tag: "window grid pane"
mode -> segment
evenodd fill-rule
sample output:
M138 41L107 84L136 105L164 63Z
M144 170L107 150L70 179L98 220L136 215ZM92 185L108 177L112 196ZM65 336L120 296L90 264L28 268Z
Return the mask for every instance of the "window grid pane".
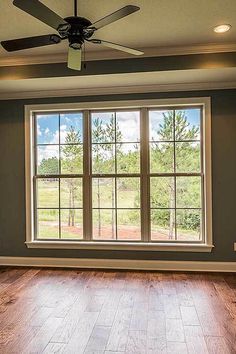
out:
M136 214L140 212L140 177L115 177L111 178L103 177L98 178L93 176L92 181L93 207L92 205L93 217L93 239L97 240L98 239L103 240L103 234L105 239L117 240L121 237L123 241L133 239L139 241L141 238L140 227L140 215ZM120 229L121 225L122 227L122 235ZM118 224L120 221L120 228Z

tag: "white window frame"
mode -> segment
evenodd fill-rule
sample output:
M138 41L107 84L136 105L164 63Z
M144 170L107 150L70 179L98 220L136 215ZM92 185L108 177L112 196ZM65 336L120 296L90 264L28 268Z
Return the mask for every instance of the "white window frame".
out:
M118 101L94 102L49 104L33 105L25 105L25 175L26 197L26 244L28 248L65 249L78 249L133 250L168 251L197 252L211 252L213 247L212 236L212 193L211 160L211 99L208 97L198 97L194 98L158 99ZM63 111L107 109L141 108L164 108L170 106L202 106L203 114L202 130L203 150L202 148L203 160L204 190L204 230L205 238L204 243L198 243L152 242L126 242L118 241L114 242L86 241L58 241L36 240L34 237L34 201L33 188L34 144L33 117L34 113L41 112L57 111L58 112Z

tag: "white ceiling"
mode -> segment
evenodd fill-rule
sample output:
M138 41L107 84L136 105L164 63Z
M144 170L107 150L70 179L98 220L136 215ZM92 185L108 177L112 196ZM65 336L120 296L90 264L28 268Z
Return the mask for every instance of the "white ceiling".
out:
M206 69L196 70L160 72L154 72L123 74L100 75L90 76L54 78L31 79L23 80L8 80L0 81L0 99L16 98L20 98L24 97L29 98L34 97L65 96L110 94L114 93L141 92L170 91L199 89L198 90L214 88L236 88L236 68L227 68L225 69Z
M141 48L150 47L154 48L180 46L190 46L195 44L220 43L236 43L236 0L230 0L118 0L78 0L78 7L80 15L94 21L128 4L138 5L142 10L102 29L97 32L96 37L133 47ZM48 26L13 6L12 0L1 0L0 23L0 40L6 40L16 38L45 34L54 32ZM16 57L23 54L30 55L64 53L66 52L66 43L23 51L9 54L0 47L0 59L10 57ZM73 11L73 0L42 0L43 3L52 9L63 17L72 15ZM232 30L225 34L218 35L213 32L213 27L222 23L230 23L232 26ZM92 45L87 47L88 51L104 50L101 46Z

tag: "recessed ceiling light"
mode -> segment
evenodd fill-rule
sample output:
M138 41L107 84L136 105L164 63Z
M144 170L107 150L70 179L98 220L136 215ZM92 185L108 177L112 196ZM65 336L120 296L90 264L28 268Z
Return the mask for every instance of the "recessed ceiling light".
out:
M219 25L215 27L214 28L214 32L219 33L224 33L230 30L232 26L229 24L221 24L223 25Z

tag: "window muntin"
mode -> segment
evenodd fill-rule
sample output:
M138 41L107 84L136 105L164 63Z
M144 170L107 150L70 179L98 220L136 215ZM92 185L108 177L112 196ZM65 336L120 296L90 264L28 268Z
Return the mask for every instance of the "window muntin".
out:
M84 116L84 112L39 114L35 115L37 131L35 153L35 174L36 238L40 239L108 241L195 242L204 242L204 198L202 162L203 157L202 138L202 106L162 109L156 108L146 109L145 123L140 124L141 109L92 111ZM84 125L91 129L85 134L92 139L85 143L83 121L86 117L90 123ZM73 204L69 203L70 183L72 183L76 194ZM86 215L83 215L83 199L91 194L91 201L87 203ZM88 219L85 226L89 226L84 239L82 233L84 218ZM79 136L71 134L70 139L66 138L72 126ZM147 145L144 141L149 143L149 149L145 163L140 163L146 153ZM67 222L73 219L74 230L68 229ZM46 157L54 163L42 165L42 160ZM143 189L146 182L150 193L145 195ZM50 197L48 203L45 203L45 189ZM46 221L50 222L54 227L49 230ZM88 164L83 164L83 157L89 160ZM49 132L45 127L50 119ZM145 235L141 233L141 228L148 231ZM83 172L84 165L86 169L86 178ZM83 197L82 187L86 185ZM184 120L186 126L181 128ZM84 151L84 143L87 145ZM98 199L98 188L100 195ZM147 206L144 210L143 205Z

